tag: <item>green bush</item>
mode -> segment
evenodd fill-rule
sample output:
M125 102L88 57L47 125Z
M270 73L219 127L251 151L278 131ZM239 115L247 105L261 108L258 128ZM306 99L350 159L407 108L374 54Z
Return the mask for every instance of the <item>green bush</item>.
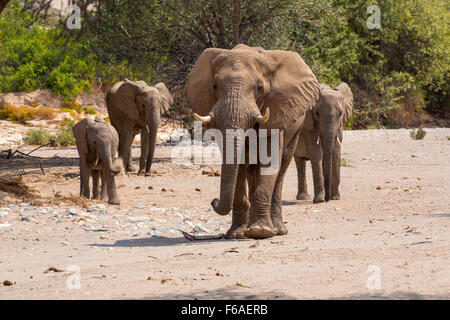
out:
M41 129L32 129L28 131L27 132L24 138L23 136L23 141L28 144L33 145L45 145L49 143L52 138L52 136L47 130Z
M75 145L76 141L75 137L73 136L72 127L73 126L67 126L65 127L61 127L58 131L54 137L55 140L59 146L64 147Z
M8 6L7 10L4 10L0 16L0 67L0 91L4 92L15 91L30 91L41 88L50 88L55 94L59 94L66 100L74 97L84 91L89 89L91 85L91 79L95 76L96 60L94 56L90 54L82 42L69 41L65 46L65 37L60 35L59 30L54 27L41 27L38 22L29 28L25 27L32 21L33 16L26 12L22 12L19 1L13 1Z
M93 115L97 114L97 111L93 108L87 107L86 106L83 110L85 114L88 114Z
M54 140L58 146L65 147L75 145L76 141L72 131L72 126L64 126L66 127L61 127L55 135L50 134L47 130L43 129L32 129L28 131L23 139L24 142L31 145L44 145L48 144L52 140Z
M410 131L410 137L414 140L421 140L425 137L426 133L426 131L421 127L419 127L417 131L414 129Z

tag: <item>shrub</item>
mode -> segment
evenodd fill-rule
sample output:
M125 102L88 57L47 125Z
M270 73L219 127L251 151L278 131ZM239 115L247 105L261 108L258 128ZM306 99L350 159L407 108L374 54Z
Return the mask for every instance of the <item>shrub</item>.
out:
M60 128L54 137L54 138L58 145L62 147L66 147L71 145L75 145L76 140L73 134L72 130L72 126L66 126Z
M74 110L79 114L81 114L83 110L83 106L79 103L76 101L67 101L66 103L65 101L63 108L70 109L70 110Z
M417 133L415 129L414 129L410 131L410 137L414 140L421 140L425 137L426 133L426 131L421 127L419 127L417 131Z
M110 118L109 117L105 117L104 120L109 123L110 123Z
M67 117L66 117L61 121L60 125L63 126L72 126L72 128L75 124L75 120Z
M29 106L14 106L10 104L6 104L3 108L0 108L0 120L6 120L17 123L25 124L27 121L36 119L51 120L55 118L56 114L55 109L48 107L40 108L36 108Z
M97 112L94 108L86 107L83 109L85 114L88 114L93 115L97 114Z
M47 131L43 129L32 129L28 131L27 132L24 138L23 136L23 141L28 144L33 145L44 145L49 143L52 138L52 135Z

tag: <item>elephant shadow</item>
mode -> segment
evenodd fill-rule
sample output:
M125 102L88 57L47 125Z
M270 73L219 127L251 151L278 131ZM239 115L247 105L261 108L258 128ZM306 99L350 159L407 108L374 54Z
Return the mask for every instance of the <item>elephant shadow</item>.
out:
M148 238L141 238L131 239L117 240L111 244L90 244L90 246L97 247L153 247L161 247L183 245L189 245L206 244L214 242L234 241L235 240L224 239L204 240L196 241L192 241L188 240L184 237L176 237L176 238L161 236L153 236Z

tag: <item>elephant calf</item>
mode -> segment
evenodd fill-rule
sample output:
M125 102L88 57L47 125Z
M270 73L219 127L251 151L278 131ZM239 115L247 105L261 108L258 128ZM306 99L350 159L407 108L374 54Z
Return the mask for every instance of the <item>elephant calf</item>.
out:
M72 129L75 137L80 161L80 195L90 199L90 194L89 179L91 175L93 179L93 188L92 199L99 199L105 202L108 198L108 203L118 205L120 203L115 184L114 175L122 171L122 161L113 162L115 155L117 152L119 140L118 133L114 127L97 116L95 120L86 118L77 123ZM99 180L101 176L102 183L100 192Z
M301 130L300 135L294 157L297 166L298 178L298 189L297 200L306 200L310 198L307 192L307 186L305 176L305 170L306 160L310 160L312 169L314 185L314 203L318 203L331 200L338 200L340 196L339 192L340 176L342 132L344 124L352 114L353 104L353 96L350 88L346 83L342 83L334 89L326 85L320 84L320 90L321 96L319 102L312 110L307 112L303 126Z

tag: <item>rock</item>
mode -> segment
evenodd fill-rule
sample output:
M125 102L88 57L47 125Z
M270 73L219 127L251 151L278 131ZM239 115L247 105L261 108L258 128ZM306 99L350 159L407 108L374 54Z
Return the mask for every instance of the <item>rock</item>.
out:
M26 216L22 216L20 220L22 221L31 222L31 218Z
M77 215L77 210L74 208L69 208L65 210L61 215L61 216L65 216L63 217L70 215L75 216L73 215Z
M29 207L30 205L30 203L23 203L25 202L21 203L18 205L21 207Z
M97 207L94 205L90 205L89 207L88 205L87 212L95 212L97 211Z
M2 223L4 224L0 224L0 228L8 228L12 225L9 223Z
M210 231L210 230L201 224L197 224L194 228L195 231L200 232L209 233Z
M5 211L0 211L0 218L1 216L5 216L9 215L9 212Z
M138 204L133 207L135 209L144 209L145 208L142 204Z

